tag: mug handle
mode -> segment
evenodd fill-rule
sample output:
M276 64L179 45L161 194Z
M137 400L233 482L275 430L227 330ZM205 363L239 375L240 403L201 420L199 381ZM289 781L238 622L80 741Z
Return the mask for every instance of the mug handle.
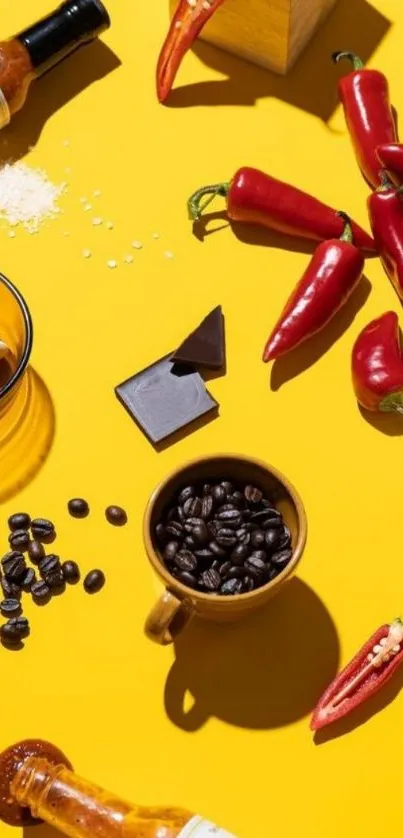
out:
M148 638L157 643L163 645L167 645L173 642L174 638L183 630L193 616L194 610L192 604L188 601L184 601L177 598L174 594L166 589L152 609L145 623L145 632Z

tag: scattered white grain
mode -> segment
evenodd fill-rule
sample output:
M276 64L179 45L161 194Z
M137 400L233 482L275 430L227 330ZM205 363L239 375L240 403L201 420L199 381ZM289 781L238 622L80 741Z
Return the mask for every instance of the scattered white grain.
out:
M100 226L103 222L102 218L98 217L94 217L92 220L93 227L94 226Z
M158 232L154 232L153 234L152 232L152 237L155 241L156 240L160 238L160 234Z
M67 231L64 231L63 234L64 237L67 237L71 234Z
M127 254L124 258L125 263L130 264L134 262L133 257L129 254Z
M108 220L105 224L105 225L109 231L110 230L114 229L114 225L113 222L109 221Z
M66 138L63 142L63 146L65 147L69 147L70 145L70 141L67 139Z
M86 197L80 197L80 203L84 205L88 203L88 198Z
M68 167L66 168L65 168L64 172L66 173L64 174L70 175L72 170L70 169L72 168Z
M97 189L95 191L94 189L93 196L96 198L100 197L102 194L101 190Z
M117 267L117 263L118 264L116 260L108 260L107 265L110 269L114 269Z
M164 256L168 259L174 259L174 253L171 251L167 250L165 251L164 252Z
M137 250L142 249L143 245L141 241L135 240L132 243L132 247Z
M54 217L57 209L56 202L63 191L63 186L51 183L44 171L33 169L22 163L17 162L13 164L7 164L0 169L0 218L5 220L11 225L22 224L27 231L36 231L44 219Z
M9 238L15 238L16 236L16 234L14 230L11 230L8 234Z
M91 210L92 209L92 205L90 203L86 203L88 204L85 204L84 209L86 212Z
M82 252L82 256L86 259L90 258L92 254L91 250L87 249L84 249Z

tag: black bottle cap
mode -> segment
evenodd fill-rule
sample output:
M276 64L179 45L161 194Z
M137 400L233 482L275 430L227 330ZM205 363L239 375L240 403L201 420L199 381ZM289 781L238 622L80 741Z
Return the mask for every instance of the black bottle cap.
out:
M94 39L110 26L110 17L101 0L66 0L56 11L25 30L16 37L24 45L30 56L32 64L38 74L46 71L72 52L81 45Z

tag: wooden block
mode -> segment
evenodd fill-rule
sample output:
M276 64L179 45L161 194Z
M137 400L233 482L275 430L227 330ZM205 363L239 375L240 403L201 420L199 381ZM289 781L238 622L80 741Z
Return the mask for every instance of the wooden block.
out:
M337 0L226 0L202 31L201 38L221 48L280 74L285 74L293 65L316 30L334 6ZM170 0L171 14L177 5L177 0Z

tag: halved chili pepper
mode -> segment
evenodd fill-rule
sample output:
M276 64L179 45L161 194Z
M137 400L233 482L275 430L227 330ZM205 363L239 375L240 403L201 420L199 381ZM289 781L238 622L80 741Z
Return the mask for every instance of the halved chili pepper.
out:
M367 325L361 332L355 342L352 352L352 377L355 394L360 405L369 411L392 412L403 413L403 359L400 341L400 333L397 314L390 310Z
M382 169L386 170L389 176L395 185L400 186L403 182L403 144L397 143L391 143L387 144L378 145L377 152L377 156L381 164Z
M311 722L311 729L316 731L344 717L380 690L390 679L403 661L403 623L399 618L389 625L384 625L377 630L348 665L336 678L324 693L314 711Z
M380 182L379 173L380 169L379 162L376 152L377 147L383 144L397 142L397 137L395 121L390 103L388 82L384 74L379 71L365 68L360 58L350 51L334 52L332 57L335 63L345 58L349 59L353 66L353 72L341 79L339 83L339 96L342 103L348 128L362 174L372 188L376 188Z
M343 222L336 210L323 203L314 197L291 185L285 183L254 168L244 167L238 170L231 181L204 187L196 191L188 201L188 214L192 221L199 220L204 210L217 195L225 197L227 202L227 215L231 220L261 225L284 234L314 240L322 240L339 237L343 231ZM353 234L356 245L368 255L376 255L375 244L369 235L353 221L352 223ZM203 202L205 195L207 199Z
M339 239L332 239L320 244L315 252L307 269L291 295L283 311L266 344L263 356L265 362L276 359L293 349L324 327L344 304L360 280L364 266L363 254L354 246L352 230L349 218L343 213L339 213L345 224L344 232Z
M394 188L383 171L381 184L376 191L369 196L368 203L368 209L371 228L377 249L384 268L401 300L403 300L403 197L399 188Z
M157 68L157 94L160 102L164 102L169 94L184 55L189 50L204 26L224 0L180 0L159 56Z

